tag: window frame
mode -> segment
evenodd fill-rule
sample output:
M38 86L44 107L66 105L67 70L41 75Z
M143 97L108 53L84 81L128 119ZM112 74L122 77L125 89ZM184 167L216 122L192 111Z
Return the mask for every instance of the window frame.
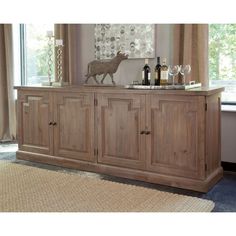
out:
M26 25L24 24L20 24L20 55L20 62L21 78L21 85L25 86L26 84L27 86L26 71L26 40Z
M224 101L220 103L223 105L235 105L236 107L236 101L234 102L224 102Z

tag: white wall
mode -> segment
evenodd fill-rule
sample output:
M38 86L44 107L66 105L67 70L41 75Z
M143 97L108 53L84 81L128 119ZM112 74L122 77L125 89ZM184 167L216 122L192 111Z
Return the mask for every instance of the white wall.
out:
M81 67L79 78L79 83L83 83L85 76L87 72L87 66L89 62L95 59L94 52L94 24L81 24L80 27L80 31L81 39L79 43L81 52L79 58L79 63ZM141 81L141 72L144 65L144 59L129 59L121 62L117 71L114 75L114 79L117 85L122 85L132 83L132 81L137 80ZM155 43L156 57L159 56L162 58L167 58L167 65L171 57L170 52L171 54L170 41L171 37L170 36L171 30L170 30L172 26L167 24L155 25ZM154 59L150 59L149 63L153 71L156 62L156 58ZM105 80L105 83L112 83L108 75ZM89 84L93 82L92 77L89 81Z
M222 142L221 151L221 157L222 161L227 162L231 162L236 163L236 112L232 112L222 111L221 132L221 144Z

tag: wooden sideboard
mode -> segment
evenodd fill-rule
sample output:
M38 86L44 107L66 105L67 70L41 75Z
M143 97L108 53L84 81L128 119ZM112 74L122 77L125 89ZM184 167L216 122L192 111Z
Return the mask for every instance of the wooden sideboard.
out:
M67 87L60 88L40 87L15 87L18 91L17 111L18 121L18 136L19 148L16 158L21 159L90 171L166 185L199 191L206 192L221 178L223 173L221 165L220 150L221 144L220 133L221 115L220 108L221 104L220 97L223 88L199 88L186 91L180 90L130 90L119 87L91 87L87 86L75 87Z

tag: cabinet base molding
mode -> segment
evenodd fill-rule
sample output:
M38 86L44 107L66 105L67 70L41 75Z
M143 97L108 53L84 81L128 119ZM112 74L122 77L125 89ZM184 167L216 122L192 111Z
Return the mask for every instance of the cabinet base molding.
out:
M142 181L174 187L192 190L202 192L206 192L218 182L223 176L223 170L221 166L214 171L204 180L200 180L169 175L159 174L157 173L130 169L114 166L91 162L91 163L79 160L73 159L69 159L62 157L47 155L43 154L33 153L22 151L17 151L16 154L17 159L31 161L40 163L53 165L63 167L77 169L79 170L92 172L130 179Z

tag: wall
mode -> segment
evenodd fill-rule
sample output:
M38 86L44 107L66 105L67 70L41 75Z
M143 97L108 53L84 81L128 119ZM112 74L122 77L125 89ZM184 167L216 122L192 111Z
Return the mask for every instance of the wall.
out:
M94 24L81 24L80 27L80 36L81 40L79 43L80 50L79 63L81 67L79 78L79 83L82 84L85 79L85 75L87 72L87 66L89 62L95 59L94 54ZM117 71L114 75L114 79L117 85L122 85L131 83L135 80L141 81L141 72L144 65L144 59L129 59L122 62L119 66ZM170 37L171 33L171 25L167 24L162 24L158 25L155 25L155 44L156 56L160 56L162 61L162 58L167 58L167 65L171 59L171 55L170 40L173 37ZM151 60L150 58L149 63L153 71L156 62L156 58ZM112 83L108 75L103 83ZM92 77L89 81L89 83L93 83Z
M222 144L221 149L221 157L222 161L236 163L236 112L222 111L221 133L221 140Z

